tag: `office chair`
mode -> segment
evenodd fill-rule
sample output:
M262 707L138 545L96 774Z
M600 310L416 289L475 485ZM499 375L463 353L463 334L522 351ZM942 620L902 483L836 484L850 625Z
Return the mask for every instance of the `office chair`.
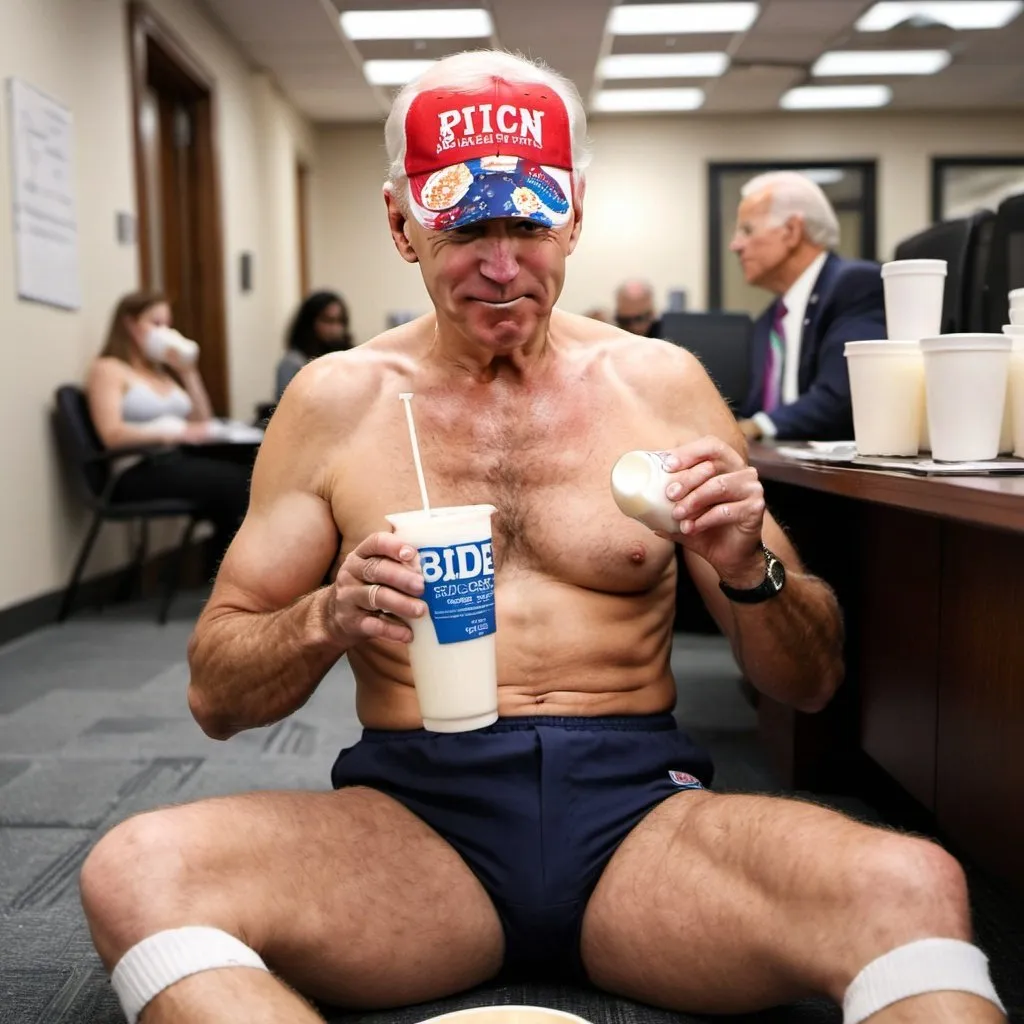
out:
M748 314L719 312L699 313L684 313L668 312L662 315L662 338L685 348L699 358L730 408L735 412L746 398L750 382L750 351L753 322Z
M990 211L981 211L968 217L940 222L900 242L895 249L894 259L943 259L947 264L940 332L948 334L972 330L971 324L977 322L977 293L971 289L978 274L980 244L989 233L994 216ZM984 273L984 257L982 257L980 274Z
M120 474L112 471L111 462L127 455L166 452L168 447L153 445L108 449L103 446L92 422L85 394L77 385L63 385L56 390L53 418L60 449L79 497L93 514L92 522L84 540L62 599L56 621L64 621L70 613L82 574L103 522L141 520L142 531L130 572L138 573L145 558L148 539L148 520L158 518L189 517L167 578L158 612L159 624L166 623L170 605L179 582L182 563L198 519L197 507L190 501L165 499L137 502L115 502L111 497Z
M1008 291L1024 286L1024 193L1006 198L998 207L994 218L989 259L985 277L985 330L991 333L1000 333L1004 324L1008 323Z
M974 215L978 218L975 236L974 245L970 248L964 277L964 330L968 332L986 332L986 303L987 295L986 282L996 215L991 211L986 210Z

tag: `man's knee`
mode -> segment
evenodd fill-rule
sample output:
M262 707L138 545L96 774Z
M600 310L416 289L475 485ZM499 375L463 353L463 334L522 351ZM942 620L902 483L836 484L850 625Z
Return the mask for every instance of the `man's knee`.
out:
M913 933L910 937L925 935L969 939L971 930L967 887L963 870L957 861L937 844L920 838L879 831L858 855L845 877L857 913L863 920L872 922L870 929L879 935L890 932L894 941L906 941L904 933Z
M153 930L165 926L162 918L173 903L181 904L189 878L189 860L181 854L186 835L172 811L162 810L140 814L119 824L101 838L84 862L80 878L82 904L100 954L109 968L125 950Z

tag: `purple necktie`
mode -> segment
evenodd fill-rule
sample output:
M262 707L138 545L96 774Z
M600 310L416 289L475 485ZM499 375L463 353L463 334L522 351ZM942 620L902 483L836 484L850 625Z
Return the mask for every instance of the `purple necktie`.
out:
M785 353L785 337L783 321L788 311L782 299L777 302L770 331L764 383L762 408L764 412L771 413L780 405L783 368Z

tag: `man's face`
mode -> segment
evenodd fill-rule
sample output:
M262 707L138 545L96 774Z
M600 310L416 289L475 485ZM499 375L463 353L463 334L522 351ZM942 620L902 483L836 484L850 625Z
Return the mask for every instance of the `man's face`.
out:
M618 294L616 301L615 321L619 327L638 335L645 336L650 329L655 319L652 296L648 293Z
M573 218L562 228L549 228L528 219L502 218L480 221L462 228L445 231L430 231L401 213L390 193L387 198L393 238L405 260L420 263L423 280L440 318L458 327L465 336L497 352L513 351L533 338L540 324L549 316L563 286L566 257L574 250L580 227L580 209L575 205Z
M738 207L736 229L729 248L738 255L747 284L769 288L777 270L788 258L799 238L798 218L791 218L783 224L775 223L771 216L771 195L767 190L743 198Z

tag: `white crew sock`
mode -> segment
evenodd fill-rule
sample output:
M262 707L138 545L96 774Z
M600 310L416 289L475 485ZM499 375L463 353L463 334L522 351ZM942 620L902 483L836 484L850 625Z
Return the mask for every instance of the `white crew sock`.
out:
M876 959L863 968L848 987L843 1000L844 1024L858 1024L890 1005L904 999L933 992L958 991L970 993L991 1001L1005 1014L1005 1009L999 999L989 975L987 959L980 949L965 941L943 938L929 938L915 941L892 950Z
M227 967L241 967L268 970L258 954L235 937L221 930L206 926L189 926L158 932L142 940L125 953L114 968L111 979L129 1024L136 1024L140 1013L151 1000L175 983L199 972Z

